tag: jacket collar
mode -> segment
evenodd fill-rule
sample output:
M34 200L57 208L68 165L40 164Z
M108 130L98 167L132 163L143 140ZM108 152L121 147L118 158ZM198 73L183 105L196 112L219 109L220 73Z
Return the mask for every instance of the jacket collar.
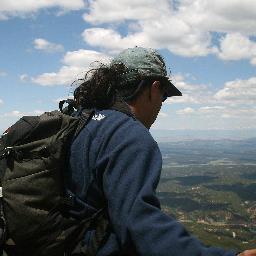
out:
M134 118L135 120L135 117L131 110L129 106L123 99L121 96L117 95L116 98L115 102L110 109L118 111L123 113Z

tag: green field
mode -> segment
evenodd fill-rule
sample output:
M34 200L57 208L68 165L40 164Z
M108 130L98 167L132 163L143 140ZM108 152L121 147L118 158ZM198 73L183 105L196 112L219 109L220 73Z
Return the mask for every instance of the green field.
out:
M256 161L255 157L256 153L256 140L250 141L204 141L165 143L159 145L163 155L163 167L161 179L158 188L158 194L162 207L163 211L181 221L191 233L200 238L206 245L223 247L229 249L234 249L239 251L250 248L255 248L256 242Z

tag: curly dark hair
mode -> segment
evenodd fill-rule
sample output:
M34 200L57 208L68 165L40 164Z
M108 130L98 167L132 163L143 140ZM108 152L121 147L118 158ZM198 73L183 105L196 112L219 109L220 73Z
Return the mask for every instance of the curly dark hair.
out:
M93 108L95 107L101 109L111 106L115 98L115 88L118 81L118 72L122 71L121 66L115 66L109 67L105 65L101 64L99 68L89 70L86 74L84 81L80 86L75 89L74 94L74 99L77 105L86 108Z
M126 66L122 63L107 65L101 63L98 68L92 69L87 72L84 79L82 84L74 90L74 99L77 107L87 108L91 108L106 109L111 107L115 102L117 95L121 96L128 103L136 99L147 85L152 84L153 78L143 78L139 73L134 76L134 70L128 70ZM133 71L132 79L127 79L127 74L132 71Z
M85 108L92 108L105 109L111 107L114 103L118 92L122 96L123 92L128 93L132 92L133 88L127 85L125 85L126 89L121 87L123 87L120 82L123 76L127 71L126 65L119 63L121 64L114 64L110 65L100 64L99 68L92 69L87 72L85 76L84 81L80 86L75 89L74 94L74 98L76 105Z

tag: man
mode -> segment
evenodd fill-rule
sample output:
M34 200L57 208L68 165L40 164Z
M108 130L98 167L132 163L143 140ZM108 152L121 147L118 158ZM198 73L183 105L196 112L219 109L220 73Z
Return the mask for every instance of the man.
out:
M74 96L79 108L95 108L95 114L71 146L69 194L75 195L77 206L74 213L82 219L88 211L92 213L105 206L111 226L109 233L97 254L99 256L116 255L197 256L235 256L235 252L213 247L206 247L195 238L189 234L181 224L160 210L160 205L155 192L160 176L162 165L162 158L157 144L151 136L148 130L154 122L161 108L163 102L167 97L176 96L181 96L181 92L169 81L164 62L159 53L154 50L137 47L125 50L115 57L109 67L104 67L94 70L89 80L76 89ZM92 229L85 234L84 244L90 246L96 230ZM239 255L255 256L256 252L252 250Z

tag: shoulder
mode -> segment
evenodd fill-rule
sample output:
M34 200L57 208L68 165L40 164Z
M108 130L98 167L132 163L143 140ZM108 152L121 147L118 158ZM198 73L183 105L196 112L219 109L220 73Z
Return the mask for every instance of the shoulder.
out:
M97 111L90 122L91 128L96 128L101 136L102 137L110 139L110 136L112 142L116 141L120 144L120 140L125 141L136 142L136 144L143 143L156 144L156 143L147 128L142 125L138 120L121 112L113 110L105 110L101 111Z
M115 110L97 110L90 121L84 128L76 139L74 144L78 144L90 146L92 152L104 152L109 151L114 152L122 150L126 151L130 151L145 152L149 150L159 151L158 145L153 138L147 128L144 127L139 121L134 118L123 113Z

